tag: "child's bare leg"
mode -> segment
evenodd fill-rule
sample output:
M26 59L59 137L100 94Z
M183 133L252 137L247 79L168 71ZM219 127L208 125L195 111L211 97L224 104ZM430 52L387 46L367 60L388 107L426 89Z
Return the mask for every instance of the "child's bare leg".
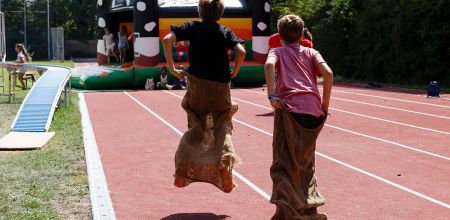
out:
M23 73L19 73L18 78L20 83L22 87L22 89L26 89L25 81L23 80L25 80L24 75Z
M124 56L123 50L121 47L119 50L119 60L122 64L123 62L124 58L123 60Z
M230 157L226 157L222 162L222 167L218 170L220 170L221 177L222 179L222 187L224 192L228 193L232 191L235 185L234 186L232 175L233 163L231 158Z
M117 62L121 62L120 61L117 55L114 50L115 49L111 49L111 51L115 58Z
M107 49L107 63L110 64L110 49Z
M125 62L126 54L126 49L124 48L121 50L122 52L121 62L124 63Z

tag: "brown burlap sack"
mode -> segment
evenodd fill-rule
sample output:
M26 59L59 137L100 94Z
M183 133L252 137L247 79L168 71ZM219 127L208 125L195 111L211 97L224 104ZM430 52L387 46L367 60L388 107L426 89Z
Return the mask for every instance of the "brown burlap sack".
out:
M326 117L320 126L314 129L309 129L301 127L294 119L290 113L284 109L275 110L274 123L273 148L273 161L270 172L273 183L273 190L270 202L276 205L276 212L272 218L274 220L286 220L323 219L327 216L317 214L315 208L325 204L325 199L322 197L317 188L317 183L315 175L315 156L316 140L324 124Z
M232 123L232 116L237 112L238 106L231 101L230 88L229 83L222 83L198 78L194 76L189 76L187 91L182 102L182 106L187 113L188 119L188 130L182 137L175 156L175 167L176 165L175 177L179 177L186 178L185 186L192 182L206 182L214 185L223 191L230 192L234 186L232 171L233 166L238 162L238 158L234 150L231 139L233 126Z

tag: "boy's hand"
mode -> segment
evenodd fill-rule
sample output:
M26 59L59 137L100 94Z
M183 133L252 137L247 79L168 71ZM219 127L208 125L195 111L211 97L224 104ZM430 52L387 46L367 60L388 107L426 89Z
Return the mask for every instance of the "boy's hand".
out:
M282 100L276 97L272 97L270 100L270 102L271 106L275 109L281 109L282 107Z
M324 103L321 104L323 110L325 114L328 113L329 105Z
M186 75L186 73L184 69L179 69L171 68L169 69L172 74L177 78L180 80L184 78Z
M236 55L235 60L235 65L234 65L232 74L231 78L235 78L238 74L240 68L244 62L246 53L245 48L240 44L236 44L234 48L234 51Z
M233 69L231 78L235 78L238 74L238 70L237 72L235 69Z

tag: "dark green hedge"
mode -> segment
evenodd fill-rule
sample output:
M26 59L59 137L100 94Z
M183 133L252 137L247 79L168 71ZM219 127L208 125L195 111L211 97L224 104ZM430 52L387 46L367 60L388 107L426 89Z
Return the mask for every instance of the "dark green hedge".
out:
M314 42L316 47L326 59L336 74L341 75L346 78L397 84L416 85L424 85L433 80L437 81L443 86L450 89L450 0L444 0L307 0L273 0L272 30L276 32L276 18L287 13L292 13L300 15L314 35Z

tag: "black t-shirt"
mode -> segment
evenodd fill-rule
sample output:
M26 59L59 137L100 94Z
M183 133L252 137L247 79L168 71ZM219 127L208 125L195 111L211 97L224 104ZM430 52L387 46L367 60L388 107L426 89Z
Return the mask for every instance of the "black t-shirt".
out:
M171 26L171 29L174 33L178 41L189 41L188 57L190 66L188 70L189 73L200 78L210 80L222 82L229 82L231 77L231 71L229 65L228 50L234 49L235 45L244 43L244 41L237 37L229 28L222 26L215 22L211 21L205 21L201 22L195 21L187 22L180 26Z

